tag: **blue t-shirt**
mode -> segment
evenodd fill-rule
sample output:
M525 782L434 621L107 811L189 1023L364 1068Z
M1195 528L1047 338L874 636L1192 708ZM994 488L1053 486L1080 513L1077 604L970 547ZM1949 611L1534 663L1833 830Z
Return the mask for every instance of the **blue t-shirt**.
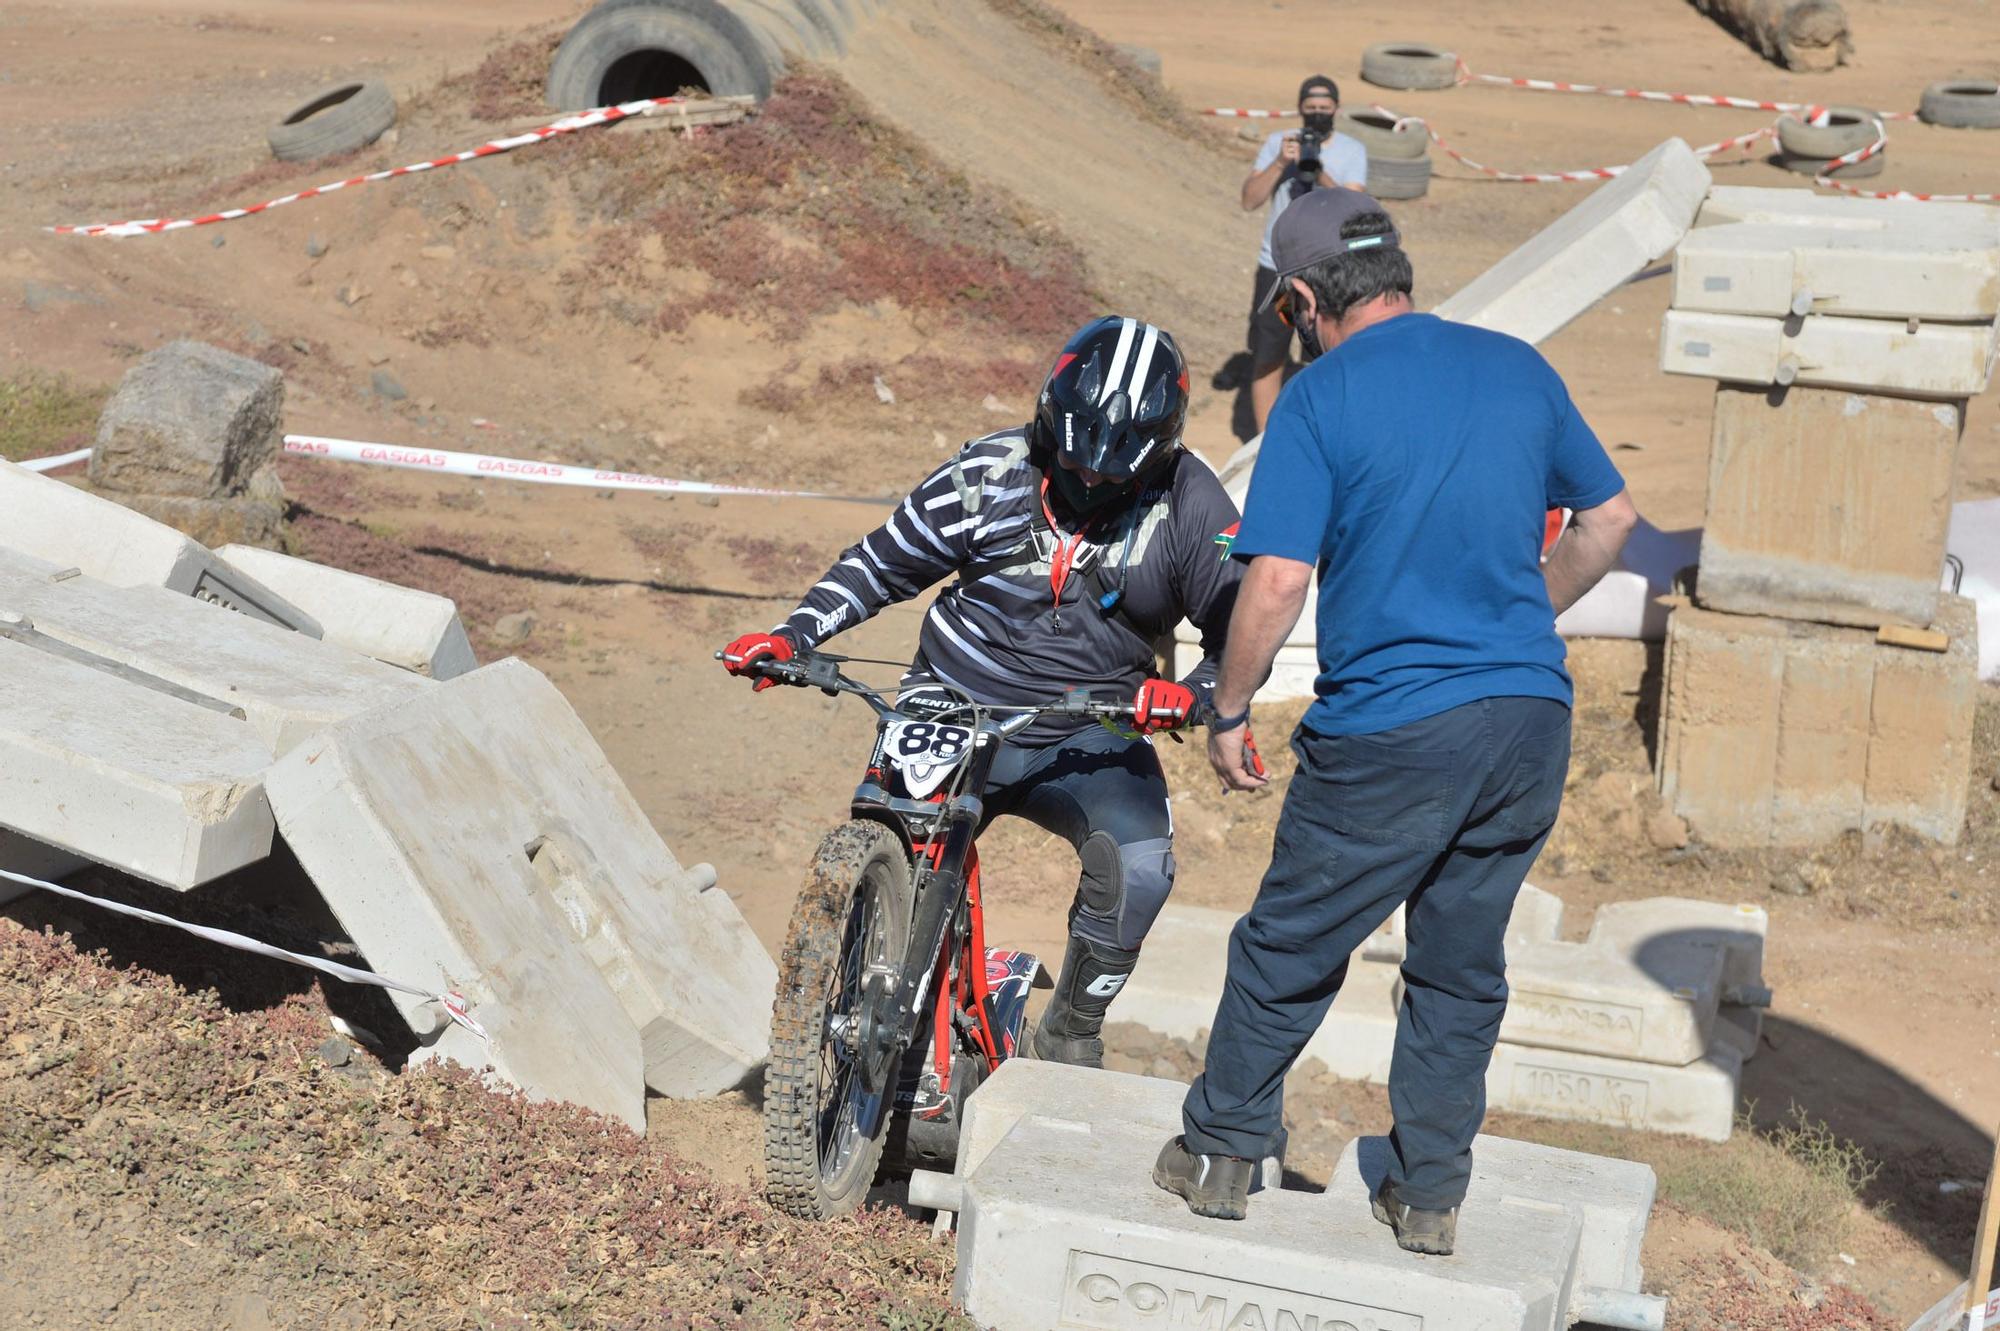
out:
M1387 730L1481 698L1526 695L1572 703L1572 689L1539 561L1546 509L1595 507L1619 495L1625 483L1571 400L1559 376L1531 345L1510 336L1412 313L1366 328L1302 371L1282 391L1264 433L1234 554L1273 555L1318 565L1318 697L1304 723L1321 734L1367 734Z

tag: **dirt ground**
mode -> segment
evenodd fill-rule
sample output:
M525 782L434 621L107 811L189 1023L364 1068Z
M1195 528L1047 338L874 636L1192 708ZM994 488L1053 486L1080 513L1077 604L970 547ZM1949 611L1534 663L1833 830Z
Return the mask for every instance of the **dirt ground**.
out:
M561 0L293 5L280 0L103 0L88 7L19 3L0 16L0 380L47 374L98 390L163 339L199 336L286 368L289 429L868 497L902 492L961 439L1021 420L1055 334L1073 309L1114 307L1165 322L1189 349L1197 392L1189 440L1218 463L1245 432L1233 373L1261 221L1234 201L1255 146L1238 122L1176 123L1056 54L1049 37L982 5L907 0L862 26L833 75L859 90L859 110L824 90L774 105L763 123L694 140L630 128L158 238L107 243L52 237L37 228L247 203L325 179L434 155L541 122L532 96L547 46L581 6ZM735 632L772 623L881 505L574 492L285 459L294 540L305 553L455 595L484 657L517 652L558 681L683 861L710 861L764 942L778 945L802 864L843 808L869 733L864 709L794 692L748 697L709 658ZM1577 643L1578 751L1567 810L1534 881L1564 897L1577 933L1601 903L1666 892L1767 906L1777 1009L1745 1086L1767 1128L1797 1105L1880 1163L1851 1242L1805 1275L1858 1290L1900 1326L1959 1278L1978 1198L1938 1186L1982 1173L2000 1094L2000 1022L1988 946L2000 905L1990 865L1999 834L2000 724L1983 710L1972 816L1963 846L1845 845L1788 857L1655 850L1644 835L1653 661L1637 644ZM1395 11L1172 0L1067 0L1062 9L1108 38L1158 49L1169 91L1187 106L1284 106L1306 72L1332 73L1348 97L1421 113L1474 159L1521 171L1628 162L1669 134L1704 143L1766 124L1769 116L1477 87L1394 95L1354 78L1365 43L1417 37L1456 46L1479 72L1907 109L1926 82L1994 59L2000 14L1947 0L1865 0L1854 5L1856 64L1822 77L1775 70L1686 4L1496 6L1468 0L1414 0ZM1638 279L1544 344L1654 523L1669 530L1699 523L1704 497L1709 385L1655 370L1665 281ZM1591 187L1496 184L1439 159L1430 196L1396 207L1428 305L1484 269ZM1185 900L1232 908L1248 902L1280 794L1221 799L1193 746L1170 747ZM387 79L403 104L397 139L340 162L274 167L262 129L322 84L357 72ZM1075 868L1063 846L1006 825L986 845L994 939L1056 954ZM0 1176L0 1224L11 1253L151 1241L130 1211L70 1204L14 1159ZM2000 136L1896 123L1883 187L2000 190ZM656 1133L731 1180L757 1171L755 1106L654 1104ZM1763 1261L1662 1211L1653 1244L1686 1252L1684 1297L1729 1326L1723 1289ZM2000 410L1989 392L1968 411L1960 497L2000 494ZM902 606L842 639L854 655L906 658L919 610ZM1371 1131L1368 1102L1338 1088L1294 1094L1295 1116ZM1716 161L1719 182L1776 186L1804 183L1754 155ZM836 214L856 207L909 243L871 248ZM537 622L523 644L496 640L495 620L526 609ZM1295 717L1281 708L1257 720L1272 752ZM783 183L761 197L751 162L777 161ZM174 1288L141 1290L173 1325ZM65 1262L29 1266L34 1287L59 1281ZM1003 274L968 297L967 263ZM232 1280L227 1261L199 1270L215 1290Z

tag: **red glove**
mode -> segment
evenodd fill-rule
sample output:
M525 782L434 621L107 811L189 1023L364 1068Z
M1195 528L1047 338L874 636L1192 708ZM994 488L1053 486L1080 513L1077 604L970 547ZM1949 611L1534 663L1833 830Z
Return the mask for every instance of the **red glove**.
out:
M1197 714L1198 702L1194 691L1181 683L1157 678L1151 678L1142 683L1135 694L1133 726L1140 734L1150 735L1157 732L1174 730L1189 724Z
M753 664L765 660L781 663L791 660L795 654L795 649L788 638L772 633L753 633L740 636L723 649L722 658L725 668L731 675L745 675ZM753 691L762 691L774 686L778 681L768 678L758 678L753 687Z

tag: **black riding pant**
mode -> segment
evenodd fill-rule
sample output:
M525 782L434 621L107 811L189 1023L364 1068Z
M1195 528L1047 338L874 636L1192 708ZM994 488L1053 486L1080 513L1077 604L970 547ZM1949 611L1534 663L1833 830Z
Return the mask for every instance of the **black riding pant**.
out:
M1170 894L1175 872L1168 790L1157 754L1148 739L1124 737L1098 725L1039 748L1010 744L997 755L984 799L987 823L1001 815L1017 815L1070 842L1083 862L1078 892L1070 914L1070 933L1103 946L1135 952Z

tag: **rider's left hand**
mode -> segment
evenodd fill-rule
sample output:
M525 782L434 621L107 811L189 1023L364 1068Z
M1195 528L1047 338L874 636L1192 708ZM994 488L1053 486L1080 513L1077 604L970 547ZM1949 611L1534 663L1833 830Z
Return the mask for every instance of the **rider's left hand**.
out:
M1192 723L1197 717L1199 704L1195 692L1185 684L1158 678L1150 678L1140 685L1134 697L1133 728L1143 735L1179 729Z

